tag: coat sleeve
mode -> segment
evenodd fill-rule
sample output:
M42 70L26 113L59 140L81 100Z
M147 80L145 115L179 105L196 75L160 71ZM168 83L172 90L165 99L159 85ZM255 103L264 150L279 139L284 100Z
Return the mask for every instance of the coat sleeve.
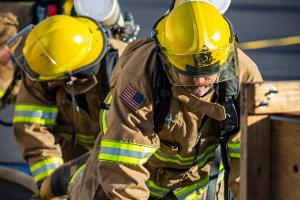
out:
M263 81L262 76L255 62L245 54L242 50L238 49L238 59L239 71L240 83L249 82L259 82Z
M134 74L121 72L118 77L117 83L112 89L112 96L108 97L106 101L110 104L110 108L109 113L101 112L101 127L104 134L100 143L98 158L99 181L106 195L111 199L118 199L145 200L149 198L149 191L145 183L149 177L149 173L143 165L159 147L159 137L153 132L152 107L149 98L150 93L144 77L137 78Z
M35 183L40 183L58 167L63 163L60 146L56 142L54 136L51 131L56 122L58 113L58 109L54 103L45 99L44 96L44 92L39 82L25 81L22 84L20 92L17 98L13 122L14 124L14 128L15 136L21 152L25 160L29 163L30 169L34 177Z

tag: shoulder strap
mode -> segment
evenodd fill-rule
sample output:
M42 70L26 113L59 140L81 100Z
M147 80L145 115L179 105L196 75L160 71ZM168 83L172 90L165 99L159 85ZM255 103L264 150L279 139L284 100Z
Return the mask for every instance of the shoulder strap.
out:
M110 47L106 54L103 58L101 62L101 66L100 69L102 84L105 96L106 95L110 92L109 80L112 74L113 69L114 69L119 58L118 51L118 50Z
M166 74L164 70L158 54L157 55L157 62L156 66L152 80L153 96L154 113L153 117L154 125L153 129L156 134L162 130L165 119L169 111L171 98L171 85Z

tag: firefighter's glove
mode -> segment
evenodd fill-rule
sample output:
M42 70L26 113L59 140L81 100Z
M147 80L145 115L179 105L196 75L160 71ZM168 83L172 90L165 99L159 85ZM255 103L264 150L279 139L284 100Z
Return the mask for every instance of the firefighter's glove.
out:
M223 137L228 137L238 132L239 126L239 120L237 111L236 107L234 103L234 99L231 97L229 97L224 99L226 100L221 103L224 107L226 112L226 119L220 122L220 136Z

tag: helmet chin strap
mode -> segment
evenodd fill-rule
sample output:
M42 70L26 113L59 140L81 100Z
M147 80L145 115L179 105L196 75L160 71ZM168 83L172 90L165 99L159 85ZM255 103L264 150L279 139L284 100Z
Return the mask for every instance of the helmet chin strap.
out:
M72 126L72 138L71 142L74 147L77 145L76 128L76 112L79 112L80 110L75 97L74 80L73 82L71 75L70 78L65 79L65 82L66 84L69 88L70 93L72 102L72 113L73 117Z

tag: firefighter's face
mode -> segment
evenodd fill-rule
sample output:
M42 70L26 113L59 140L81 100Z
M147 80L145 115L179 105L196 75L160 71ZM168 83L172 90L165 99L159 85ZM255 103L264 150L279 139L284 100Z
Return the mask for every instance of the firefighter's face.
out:
M210 89L213 85L217 81L219 74L215 74L210 76L204 77L190 77L182 75L179 75L179 78L182 84L188 86L185 86L186 89L194 95L200 97L204 96Z

